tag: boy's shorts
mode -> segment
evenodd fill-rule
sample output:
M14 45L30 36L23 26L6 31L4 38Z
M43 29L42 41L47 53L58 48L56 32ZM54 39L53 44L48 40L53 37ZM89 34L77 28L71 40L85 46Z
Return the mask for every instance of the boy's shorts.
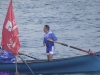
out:
M46 51L47 55L52 54L53 54L54 49L55 49L53 45L51 48L47 48Z

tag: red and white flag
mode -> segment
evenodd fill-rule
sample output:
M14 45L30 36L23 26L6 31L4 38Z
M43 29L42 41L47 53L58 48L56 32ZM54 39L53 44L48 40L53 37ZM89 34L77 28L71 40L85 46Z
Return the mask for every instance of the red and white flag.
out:
M5 50L11 52L15 55L17 55L20 48L20 42L18 37L19 31L18 33L18 28L16 24L15 18L12 5L12 0L11 0L9 5L7 13L3 26L2 35L2 39L1 44L4 48Z

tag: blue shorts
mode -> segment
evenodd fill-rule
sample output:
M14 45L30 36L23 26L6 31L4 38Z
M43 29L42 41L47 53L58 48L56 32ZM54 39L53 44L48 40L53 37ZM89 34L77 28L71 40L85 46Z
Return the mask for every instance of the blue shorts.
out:
M54 49L55 49L53 45L51 48L46 48L46 52L48 54L46 55L53 54Z

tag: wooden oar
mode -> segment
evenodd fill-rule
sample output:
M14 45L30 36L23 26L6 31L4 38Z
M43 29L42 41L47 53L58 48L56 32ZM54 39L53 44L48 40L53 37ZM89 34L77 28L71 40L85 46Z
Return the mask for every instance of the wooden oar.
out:
M96 54L98 53L91 52L89 49L89 51L78 48L73 46L67 45L67 44L55 41L50 41L64 46L66 46L80 51L85 52L92 55L99 56L100 58L100 55Z
M40 60L37 58L33 57L20 52L19 51L19 55L23 55L34 59L36 60Z
M33 75L35 75L31 68L30 67L26 62L27 61L24 61L22 57L19 55L19 56L21 59L29 69Z

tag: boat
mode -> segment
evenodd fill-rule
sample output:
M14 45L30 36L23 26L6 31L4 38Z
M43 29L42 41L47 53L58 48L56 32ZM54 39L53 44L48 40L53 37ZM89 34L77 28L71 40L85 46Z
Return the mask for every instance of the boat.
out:
M80 56L69 58L53 59L52 61L42 60L27 60L26 62L28 65L32 70L35 74L49 74L47 73L51 74L66 73L68 74L73 73L86 73L93 72L91 73L100 72L100 52L97 52L96 54L89 51L89 52L75 47L71 46L68 45L63 43L55 42L56 43L72 48L88 53L90 53L90 54L82 56ZM7 49L5 50L13 51L11 52L16 54L17 53L20 46L20 44L17 36L19 35L17 34L16 33L17 43L16 40L13 40L12 41L13 37L12 35L14 35L14 39L15 39L15 34L14 34L15 30L14 32L15 28L18 26L15 26L16 25L15 22L14 13L11 11L13 11L12 8L12 0L11 0L9 6L7 16L4 23L3 27L3 29L4 27L3 32L6 32L4 35L4 33L1 35L5 38L2 39L5 40L3 39L7 40L7 41L5 41L1 44L5 44L3 46ZM10 75L15 73L16 72L16 68L15 63L0 63L0 73L3 72L8 72L9 74ZM25 63L17 63L17 69L19 73L31 73L31 72ZM8 37L8 33L10 33L9 38L8 40ZM12 31L14 31L13 34L11 32ZM11 25L14 24L14 25L14 27ZM18 43L18 45L14 45L16 44ZM8 42L9 41L10 41L9 44L8 43ZM18 33L18 31L15 32ZM17 52L15 53L15 50ZM11 48L12 48L12 50L10 49ZM10 18L9 16L10 14ZM7 25L6 23L7 21ZM9 47L7 46L9 45ZM11 46L13 47L11 47L10 46ZM91 54L93 55L90 55Z
M42 60L27 60L27 63L32 70L35 74L46 74L51 73L51 74L66 73L68 74L72 73L70 74L77 73L88 73L93 72L91 73L100 72L100 57L92 55L85 55L83 56L79 56L70 58L54 59L52 61ZM16 69L15 70L16 66L15 68L15 63L0 63L0 71L4 71L5 72L9 71L10 74L15 73ZM29 69L28 68L25 63L19 63L17 64L18 72L21 73L26 73L24 74L28 73L31 73ZM100 52L98 52L96 53L100 55Z

